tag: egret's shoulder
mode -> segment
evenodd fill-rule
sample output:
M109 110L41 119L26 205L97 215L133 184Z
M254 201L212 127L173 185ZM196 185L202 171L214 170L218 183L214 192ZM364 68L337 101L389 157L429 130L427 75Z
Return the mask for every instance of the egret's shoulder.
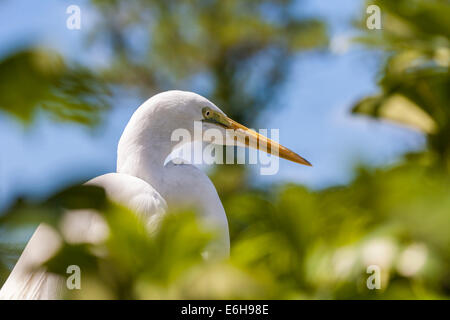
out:
M130 175L119 173L110 173L95 178L87 182L86 185L90 185L102 187L110 199L140 213L149 214L161 214L165 212L167 208L167 205L165 200L150 184L139 178Z

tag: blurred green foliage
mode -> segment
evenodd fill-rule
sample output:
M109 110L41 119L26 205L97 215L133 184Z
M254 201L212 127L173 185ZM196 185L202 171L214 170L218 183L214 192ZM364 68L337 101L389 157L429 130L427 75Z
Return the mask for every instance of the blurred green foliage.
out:
M450 182L449 178L421 163L408 163L388 169L369 172L361 169L358 177L351 185L313 192L299 186L291 185L275 187L271 191L254 190L245 193L230 195L222 199L230 222L232 252L230 260L202 260L201 253L214 239L214 235L203 229L192 214L168 214L155 234L151 235L146 231L145 224L133 213L105 201L100 190L79 188L66 191L42 204L19 204L3 218L3 225L12 225L40 212L45 222L58 226L55 207L74 209L95 207L102 212L110 228L110 234L106 241L99 244L68 244L47 264L51 270L65 276L68 263L79 265L82 271L82 290L70 292L69 298L163 299L234 298L304 299L417 298L433 299L448 298L450 293L450 253L448 249L450 224L448 217ZM382 271L382 290L367 290L367 265L379 265Z
M106 78L114 83L139 89L144 99L157 92L175 88L199 91L198 87L192 87L192 83L206 84L200 92L209 98L230 116L237 121L251 126L262 111L271 106L271 102L284 80L290 63L297 52L324 46L327 42L325 25L319 19L305 18L292 9L298 2L290 0L199 0L177 1L141 0L132 2L120 0L111 1L93 0L101 18L92 35L91 42L107 43L113 53L112 61L104 73Z
M54 52L42 49L29 48L11 54L0 59L0 111L6 112L25 124L30 124L40 111L44 111L50 117L58 121L69 121L89 125L97 124L100 119L101 112L108 108L107 96L109 92L106 86L96 78L93 73L78 65L67 65L61 56Z
M367 2L380 6L383 21L381 30L365 32L365 36L359 39L365 43L376 48L387 50L387 60L383 69L380 73L379 85L382 91L377 96L365 98L354 107L354 112L392 120L415 127L427 134L430 150L446 171L450 171L450 75L449 71L450 65L450 5L449 0L401 0L397 1L380 0ZM365 29L365 22L361 21L361 27Z
M450 299L450 234L449 109L449 48L448 7L445 1L432 0L398 1L375 1L380 6L383 18L383 30L364 30L363 43L386 50L386 63L380 72L380 95L363 100L354 108L355 112L408 124L424 132L430 140L425 151L409 155L392 167L368 171L360 167L354 181L346 186L313 191L294 184L273 185L263 190L250 187L248 173L230 165L227 171L218 170L213 177L228 216L231 236L231 258L203 260L201 254L215 238L214 233L207 231L192 213L169 213L155 234L147 233L144 224L131 212L107 200L102 189L78 187L63 191L40 204L23 200L4 213L0 221L0 284L5 278L23 244L10 240L15 230L43 221L57 228L64 209L94 208L102 213L110 229L108 239L98 244L67 244L46 264L51 271L64 275L67 264L78 264L82 271L82 290L70 292L66 298L213 299L256 299ZM279 84L286 60L297 50L320 45L324 40L323 25L314 20L299 19L290 12L291 1L187 1L180 4L173 1L140 1L130 4L120 1L92 1L104 13L93 39L109 39L114 52L112 67L103 71L103 80L146 90L159 90L191 81L191 74L205 76L212 87L210 97L235 118L245 121L266 107ZM366 286L368 265L379 265L382 273L381 290L369 290ZM143 53L136 52L127 36L134 30L143 30L148 44ZM25 105L37 105L42 97L34 99L22 97ZM263 82L256 85L251 80L255 76Z

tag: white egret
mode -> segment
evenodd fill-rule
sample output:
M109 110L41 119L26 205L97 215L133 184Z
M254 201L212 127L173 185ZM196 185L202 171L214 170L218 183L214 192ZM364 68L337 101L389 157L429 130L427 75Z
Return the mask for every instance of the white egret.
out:
M100 186L104 188L109 198L133 210L144 218L151 230L168 209L187 206L196 208L204 221L221 230L221 236L216 249L228 256L230 247L227 218L224 209L214 186L205 173L190 164L165 163L166 159L178 143L170 138L175 129L184 128L194 137L194 121L201 121L205 129L214 128L226 135L226 129L236 130L237 134L245 135L256 138L260 143L254 146L261 150L264 143L265 149L278 150L278 156L301 164L310 165L307 161L292 151L228 118L222 111L206 98L191 92L175 91L168 91L153 96L137 109L125 129L118 146L117 172L104 175L91 180L87 184ZM41 265L56 252L62 243L59 234L49 226L41 224L31 238L9 277L0 291L0 299L56 299L61 298L65 283L61 277L47 272ZM97 213L86 211L73 211L66 214L61 226L61 233L67 242L93 242L100 241L107 231L105 224Z

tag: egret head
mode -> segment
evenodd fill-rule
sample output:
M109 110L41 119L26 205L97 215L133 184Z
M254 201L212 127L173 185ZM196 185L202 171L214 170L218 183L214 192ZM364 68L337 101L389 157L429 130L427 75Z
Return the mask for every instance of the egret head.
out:
M178 101L172 105L178 114L178 118L183 120L186 128L192 129L192 122L201 121L203 131L212 130L218 131L223 138L213 142L225 145L237 145L256 148L265 152L271 153L288 160L305 165L312 166L308 161L292 151L276 142L238 123L230 118L220 109L207 99L195 93L179 91L169 91L168 93L171 97L171 101ZM203 140L206 135L201 135Z
M183 91L174 90L164 92L156 95L145 102L136 112L132 119L130 128L134 128L150 129L152 134L152 138L155 139L155 135L159 135L162 140L166 140L168 135L178 130L187 130L194 139L192 140L198 140L198 136L195 132L195 124L201 124L202 132L206 132L210 130L220 134L224 138L215 141L207 140L207 142L213 142L217 144L228 145L234 145L250 147L263 151L300 164L311 166L309 162L294 152L274 141L238 123L230 118L221 110L209 100L195 93ZM205 141L205 135L201 134L200 139ZM147 136L140 134L128 135L129 136Z
M232 136L232 144L241 145L255 148L262 151L274 154L282 158L298 163L309 166L312 166L308 161L289 149L270 139L260 134L229 118L218 108L214 109L209 107L204 107L202 110L203 119L202 120L206 127L212 127L218 129L223 132L225 136Z

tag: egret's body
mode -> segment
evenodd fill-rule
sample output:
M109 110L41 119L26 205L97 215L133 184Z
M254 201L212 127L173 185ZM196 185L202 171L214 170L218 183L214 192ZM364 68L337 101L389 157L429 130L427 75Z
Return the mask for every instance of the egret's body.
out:
M202 171L190 164L176 164L172 162L165 164L166 159L178 143L171 140L171 135L174 130L183 128L193 132L195 121L202 121L205 128L217 128L225 133L225 129L231 128L257 134L227 118L220 109L208 100L194 93L178 91L168 91L152 97L139 107L130 120L119 142L118 150L117 173L110 173L91 180L87 184L103 187L110 199L131 209L144 219L150 230L154 229L167 211L182 208L193 208L198 212L205 224L219 231L219 239L215 247L219 254L228 255L230 248L227 217L214 185ZM0 291L0 299L59 299L65 284L63 279L46 271L40 266L57 251L62 242L58 234L51 228L42 223L38 228L30 240L8 279ZM106 225L97 213L89 211L82 212L69 212L61 227L62 234L67 242L99 242L107 232ZM310 164L304 159L287 149L268 139L265 141L280 149L280 156L299 163Z

